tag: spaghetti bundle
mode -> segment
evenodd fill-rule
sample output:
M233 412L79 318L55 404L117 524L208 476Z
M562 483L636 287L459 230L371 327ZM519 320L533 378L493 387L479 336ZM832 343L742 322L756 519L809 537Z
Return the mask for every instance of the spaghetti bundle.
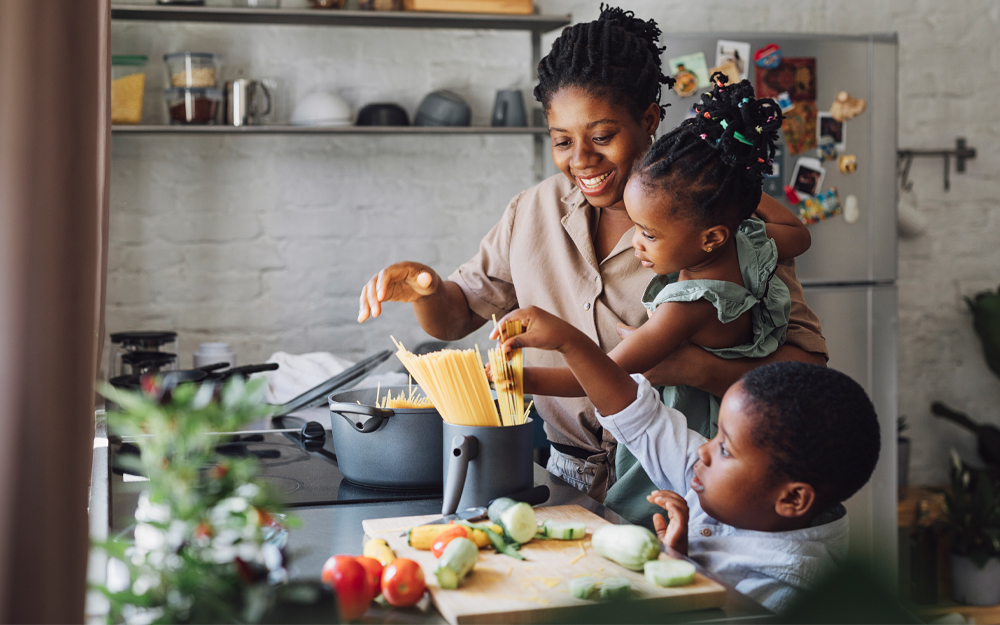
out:
M430 399L418 393L418 387L411 384L407 393L400 391L398 395L394 397L391 391L387 391L386 397L379 397L380 393L380 384L377 389L375 405L380 408L385 409L434 409L434 404Z
M523 424L527 414L524 405L523 376L523 362L521 349L515 349L511 351L511 357L508 361L504 356L502 348L498 347L488 352L501 418L504 426ZM524 331L521 320L508 321L501 327L493 316L494 325L499 329L499 344L514 336L519 335Z
M454 350L448 349L418 356L406 350L404 346L393 338L397 351L397 356L424 392L431 403L448 423L472 426L504 426L524 424L527 414L523 402L522 363L519 349L513 363L504 359L500 350L490 350L491 365L497 384L498 401L494 401L479 349ZM504 339L519 333L509 324L502 335Z

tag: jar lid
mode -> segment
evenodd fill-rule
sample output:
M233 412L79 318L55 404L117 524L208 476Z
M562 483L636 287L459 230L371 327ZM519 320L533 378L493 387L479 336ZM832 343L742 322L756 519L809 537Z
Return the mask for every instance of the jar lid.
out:
M110 333L110 340L112 344L134 345L140 343L151 343L164 344L172 342L177 339L177 333L173 331L128 331L124 332Z
M172 53L164 54L164 61L168 61L175 58L193 58L209 60L220 60L221 56L213 53L193 52L176 52Z
M113 66L144 66L148 61L148 56L144 55L113 55L111 58Z

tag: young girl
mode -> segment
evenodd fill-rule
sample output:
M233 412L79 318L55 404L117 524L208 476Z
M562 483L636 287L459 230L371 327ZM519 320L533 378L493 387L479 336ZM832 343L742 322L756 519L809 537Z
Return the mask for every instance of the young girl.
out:
M770 173L775 141L783 118L777 104L771 99L756 99L749 81L727 86L727 77L717 72L712 78L715 85L695 107L695 116L658 140L636 166L624 192L625 207L636 226L632 241L636 257L656 274L641 297L650 319L608 354L629 373L644 373L687 341L724 358L765 357L783 343L789 318L790 300L786 285L773 275L778 261L802 254L810 245L809 231L791 212L776 204L760 204L763 174ZM649 522L645 504L631 495L649 489L649 480L627 477L631 470L643 472L628 451L619 446L616 462L617 483L609 492L605 503L634 522ZM715 436L719 399L693 387L665 387L663 402L687 415L690 428L706 436ZM541 395L580 396L583 390L567 367L525 369L525 391Z

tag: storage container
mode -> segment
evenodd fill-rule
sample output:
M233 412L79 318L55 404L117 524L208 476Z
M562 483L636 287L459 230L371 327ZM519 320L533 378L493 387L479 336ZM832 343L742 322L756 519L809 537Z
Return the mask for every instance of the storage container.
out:
M140 124L142 120L143 104L145 85L145 67L148 61L148 57L144 55L116 55L112 57L111 79L111 116L113 124Z
M181 87L208 88L217 86L221 69L221 56L210 53L188 52L179 52L164 55L170 86L177 88Z
M216 124L222 96L221 89L207 88L176 88L165 90L164 95L167 108L167 114L171 124Z

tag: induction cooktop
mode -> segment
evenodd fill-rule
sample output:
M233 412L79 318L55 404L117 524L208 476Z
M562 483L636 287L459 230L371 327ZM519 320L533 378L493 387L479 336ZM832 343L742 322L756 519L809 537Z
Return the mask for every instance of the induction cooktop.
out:
M420 490L376 488L353 483L344 478L337 465L336 454L330 430L325 431L325 441L303 442L298 431L271 432L262 430L239 432L221 435L217 451L227 456L255 456L261 465L261 477L273 485L289 507L337 505L442 498L442 489ZM115 473L129 476L133 479L143 479L132 469L125 469L113 459L120 454L138 454L139 450L132 442L122 442L112 457L112 466Z

